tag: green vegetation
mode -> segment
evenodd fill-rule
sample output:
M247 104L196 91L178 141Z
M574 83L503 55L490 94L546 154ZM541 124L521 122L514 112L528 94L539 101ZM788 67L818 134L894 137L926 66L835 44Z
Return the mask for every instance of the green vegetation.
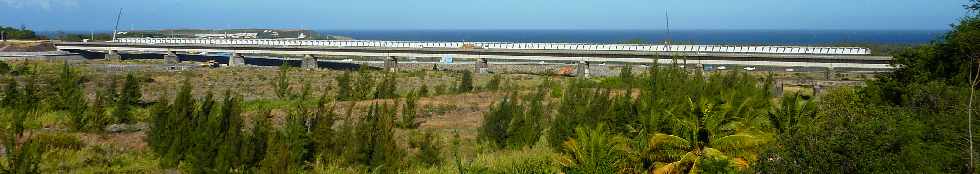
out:
M198 85L213 72L247 73L237 68L171 73L135 72L127 74L117 90L117 74L103 74L67 63L5 63L0 100L0 141L6 154L0 157L1 173L484 173L975 173L972 122L977 108L972 101L980 68L977 61L980 32L980 18L967 17L941 41L901 51L896 57L899 68L860 85L833 87L818 93L802 92L776 93L777 75L759 75L737 70L705 72L672 66L654 67L639 73L625 65L617 76L590 79L506 74L482 75L469 72L383 72L366 69L355 71L292 71L286 67L261 73L274 74L271 79L260 75L261 82L237 84L255 89L246 91ZM148 128L109 129L144 124ZM269 94L258 98L256 91ZM223 89L216 95L211 89Z
M4 39L17 40L32 40L43 39L43 37L38 36L34 31L27 29L24 25L19 28L8 27L4 26L0 26L0 32L4 33Z

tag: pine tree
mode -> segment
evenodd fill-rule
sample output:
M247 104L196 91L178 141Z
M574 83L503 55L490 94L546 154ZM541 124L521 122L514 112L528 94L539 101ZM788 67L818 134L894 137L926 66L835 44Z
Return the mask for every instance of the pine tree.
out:
M382 80L378 85L375 91L374 95L374 99L383 99L394 98L398 96L395 92L397 89L396 82L397 84L396 78L396 74L394 73L385 73L383 76Z
M460 78L459 83L456 87L456 92L459 93L465 93L469 92L473 90L473 77L472 73L468 70L464 70L461 74Z
M358 72L358 77L354 84L353 89L353 94L354 94L352 98L355 100L363 100L368 99L371 97L370 95L373 90L375 83L374 79L371 74L366 67L362 67Z
M133 122L132 114L131 111L133 106L137 104L141 99L141 93L139 83L137 79L130 72L127 76L125 81L121 92L117 101L116 102L116 106L113 112L113 116L118 123L124 123L128 124Z
M62 71L57 82L57 95L54 99L54 108L62 110L68 111L69 123L70 128L74 130L81 130L87 127L87 121L84 114L87 106L81 84L80 78L75 76L67 61L63 65Z
M340 135L333 128L338 116L334 112L334 105L328 102L325 92L320 98L317 104L317 108L311 120L310 136L314 145L315 154L319 155L321 159L333 159L339 157L342 143L341 145Z
M395 111L392 107L387 104L380 104L374 103L369 109L368 115L364 117L357 123L354 135L359 138L355 139L354 145L350 146L344 156L351 162L368 166L375 172L382 173L392 173L402 166L400 162L405 153L398 146L394 138L394 124L393 120Z
M237 168L243 164L242 158L240 154L244 138L242 135L243 127L243 121L241 117L241 103L239 98L234 96L230 91L226 91L224 100L217 118L218 125L217 129L220 136L219 141L221 141L217 146L217 155L214 161L216 171L222 173L230 171L232 169Z
M419 88L417 92L418 96L421 97L428 97L430 95L429 88L426 84L422 84Z
M15 78L9 78L9 81L7 81L7 84L4 89L4 94L3 98L0 102L3 106L3 107L12 109L17 107L19 104L21 96L17 81Z
M252 117L252 128L250 133L246 137L241 148L241 156L244 167L259 167L260 161L264 160L270 139L271 134L275 133L269 120L271 116L271 112L267 110L256 112L261 114Z
M89 108L86 112L86 116L89 121L87 130L98 131L102 131L105 127L111 123L111 119L106 115L105 105L109 99L105 91L97 91L95 99Z
M191 86L189 82L189 73L185 78L176 97L167 114L166 129L163 136L165 137L161 143L167 143L161 147L166 147L161 155L161 164L165 167L172 167L177 165L185 156L185 152L193 147L193 141L194 129L197 121L196 116L196 101L192 98L191 91ZM202 108L206 108L206 104L202 104Z
M285 171L293 172L302 170L304 166L304 162L308 154L308 146L310 142L308 128L306 127L305 116L301 109L290 112L284 126L281 130L273 132L269 140L268 147L266 151L266 156L260 163L261 173L273 173Z
M288 71L289 73L290 68L286 62L282 62L284 63L279 66L279 68L277 80L273 82L273 86L276 88L276 95L281 99L285 99L290 96L289 95L289 82Z
M417 104L419 96L415 94L410 94L406 98L401 108L402 110L401 114L401 118L398 124L399 128L413 129L417 128L422 122L416 122L415 120L417 116Z
M350 71L344 71L343 75L340 76L336 78L337 85L338 87L338 91L336 97L337 101L348 101L353 99L352 94L353 93L351 83L352 78L351 75Z
M495 147L500 148L505 147L511 135L509 133L511 121L514 117L520 117L522 112L519 105L515 100L515 94L510 94L491 107L488 112L484 114L483 124L480 128L479 137L482 141L486 141L492 143Z

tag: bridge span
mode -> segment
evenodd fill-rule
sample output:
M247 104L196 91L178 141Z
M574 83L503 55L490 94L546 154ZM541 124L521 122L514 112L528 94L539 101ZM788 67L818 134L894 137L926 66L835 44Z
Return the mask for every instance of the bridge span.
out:
M746 66L825 67L830 68L891 69L892 56L872 56L869 49L856 47L763 46L695 45L599 44L575 43L520 43L498 42L433 42L399 41L337 40L287 40L265 39L189 39L167 38L121 38L111 42L62 42L54 44L60 50L80 50L106 52L106 58L116 58L119 51L134 52L155 52L166 53L165 60L171 58L176 59L176 54L209 53L231 53L230 66L244 65L242 54L269 54L304 55L304 66L309 61L316 62L317 56L385 57L387 62L396 63L400 57L420 57L469 59L476 60L477 69L487 66L486 62L493 60L518 61L558 61L583 63L618 62L643 64L685 62L689 64L726 64Z

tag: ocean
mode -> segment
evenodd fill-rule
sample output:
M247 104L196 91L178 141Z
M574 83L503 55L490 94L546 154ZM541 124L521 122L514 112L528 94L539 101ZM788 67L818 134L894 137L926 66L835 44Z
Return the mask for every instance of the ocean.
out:
M866 44L923 44L940 38L948 31L938 30L671 30L669 36L665 30L316 30L322 34L348 36L362 40L434 41L463 41L486 42L561 42L584 43L621 43L631 40L638 40L647 43L662 43L669 38L674 44L753 44L768 45L779 44L802 45Z

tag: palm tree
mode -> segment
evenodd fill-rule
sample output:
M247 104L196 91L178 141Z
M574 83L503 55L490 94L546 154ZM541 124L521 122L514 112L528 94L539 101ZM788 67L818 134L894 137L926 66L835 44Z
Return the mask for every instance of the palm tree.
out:
M756 150L771 139L767 134L756 129L759 112L759 102L766 102L752 97L745 97L739 100L733 95L720 99L698 99L688 98L688 111L674 116L672 134L657 133L647 138L641 157L651 159L654 163L650 169L654 173L696 173L701 171L699 167L703 160L710 158L728 160L730 165L736 166L739 170L749 167L749 162L757 159Z
M628 148L627 139L619 135L615 135L606 130L602 124L600 124L594 128L579 127L575 128L575 134L574 138L568 140L563 143L563 152L558 161L565 173L631 173L632 170L628 154L630 150Z
M805 119L814 117L816 113L814 101L804 99L798 92L792 95L786 95L780 100L779 104L772 108L768 115L768 118L771 126L777 133L781 135L789 133L793 133L798 129L797 125L801 122L805 122Z

